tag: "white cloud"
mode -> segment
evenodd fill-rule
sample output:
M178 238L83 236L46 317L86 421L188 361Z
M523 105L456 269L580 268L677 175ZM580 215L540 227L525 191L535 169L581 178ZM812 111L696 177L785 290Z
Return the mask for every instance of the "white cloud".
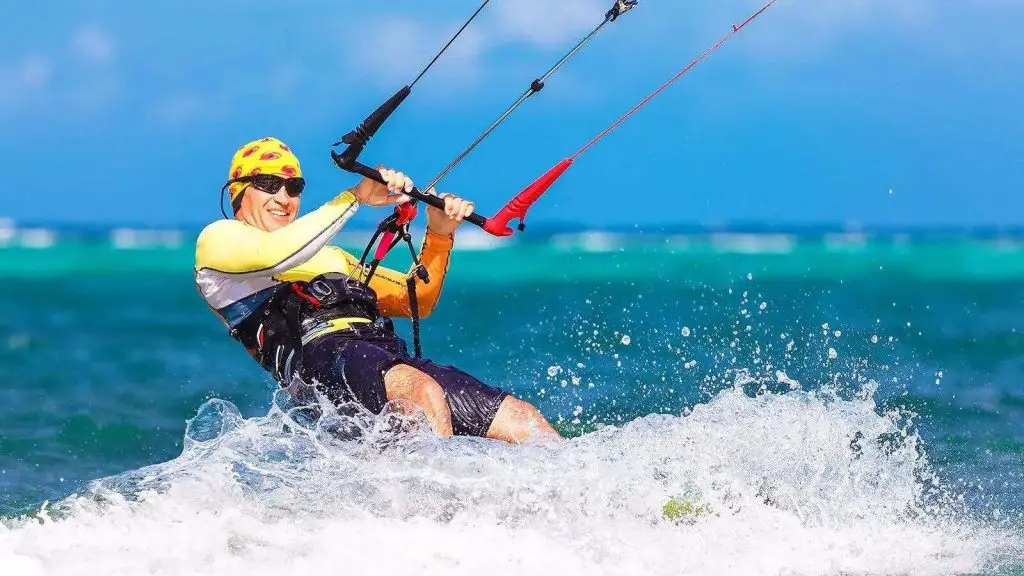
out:
M596 26L603 20L605 14L612 3L593 0L561 0L554 2L547 0L517 0L498 3L493 7L494 20L488 23L491 29L488 37L492 38L495 44L515 42L520 42L545 48L557 47Z
M66 52L55 51L50 54L29 54L12 64L5 65L0 63L0 110L13 115L29 110L42 110L58 106L63 110L73 110L79 112L97 110L107 105L117 97L120 87L113 61L115 52L114 42L98 28L82 27L72 34L66 46Z
M51 62L43 57L31 55L25 58L20 65L20 78L15 78L15 82L20 81L23 86L30 89L34 89L44 87L51 79L53 75L53 66Z
M384 33L372 35L362 39L351 48L351 59L360 69L389 84L399 84L405 82L407 77L414 73L413 68L425 43L426 27L417 21L398 16L377 18Z
M69 47L72 55L88 63L101 64L109 63L113 59L115 50L113 41L101 31L92 27L82 27L72 37Z
M457 28L449 26L434 26L402 16L379 16L373 19L386 34L369 36L355 45L350 53L349 63L353 66L386 86L397 86L412 81L414 76L426 65ZM477 72L477 67L484 44L479 31L467 29L448 50L443 61L436 63L436 69L450 80L473 77Z
M611 2L600 0L515 0L491 3L474 23L451 45L443 60L438 62L433 73L450 81L463 82L480 78L483 60L492 52L512 44L543 49L569 48L568 43L579 38L601 22ZM378 14L373 17L374 27L386 32L361 39L351 52L349 63L387 86L409 82L464 21L454 19L442 24L401 15L383 16ZM344 29L359 28L358 24L347 21Z
M20 61L10 65L0 65L0 85L4 86L0 94L0 107L10 110L31 101L45 91L47 87L52 81L54 73L54 63L44 56L31 54L23 57Z

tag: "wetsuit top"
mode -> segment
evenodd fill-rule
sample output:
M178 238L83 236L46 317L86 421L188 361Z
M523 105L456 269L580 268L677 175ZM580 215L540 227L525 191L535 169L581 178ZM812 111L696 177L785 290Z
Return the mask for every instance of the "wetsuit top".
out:
M203 298L231 329L236 328L263 305L283 284L300 281L306 282L326 273L348 274L358 268L358 259L339 248L326 245L357 210L358 204L353 193L346 191L324 205L274 232L267 232L237 220L220 220L207 226L197 239L195 269L196 284ZM427 317L437 302L448 266L453 239L432 233L427 230L421 252L421 261L429 273L430 283L416 279L416 295L420 317ZM380 310L386 317L410 317L411 311L405 273L379 267L368 286L375 293ZM361 280L362 273L360 269L354 277Z

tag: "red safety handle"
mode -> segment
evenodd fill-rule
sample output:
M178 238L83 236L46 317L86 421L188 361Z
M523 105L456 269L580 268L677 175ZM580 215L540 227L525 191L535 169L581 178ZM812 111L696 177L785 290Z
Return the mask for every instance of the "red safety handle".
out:
M573 158L568 158L561 161L517 195L493 217L487 219L483 229L493 235L503 237L512 235L514 230L507 225L513 219L518 218L522 229L527 211L573 163Z

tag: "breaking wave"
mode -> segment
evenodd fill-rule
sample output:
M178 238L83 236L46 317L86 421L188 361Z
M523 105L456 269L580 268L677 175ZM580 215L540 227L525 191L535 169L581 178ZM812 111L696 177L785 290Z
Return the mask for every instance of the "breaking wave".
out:
M388 410L377 418L356 410L330 411L317 419L279 394L265 416L244 419L233 404L209 400L188 423L183 453L174 460L92 482L88 489L26 517L4 520L0 527L0 562L10 574L277 574L284 573L465 574L522 574L538 569L559 574L945 574L1019 568L1024 553L1020 525L977 517L932 469L911 417L898 411L880 411L867 386L857 398L845 399L826 390L748 393L740 385L722 391L682 415L652 415L566 440L517 446L475 438L437 439L423 421Z

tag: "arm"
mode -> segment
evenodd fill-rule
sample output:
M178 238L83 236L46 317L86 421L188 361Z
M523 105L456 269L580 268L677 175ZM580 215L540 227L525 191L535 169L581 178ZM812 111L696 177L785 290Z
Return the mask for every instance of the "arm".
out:
M453 237L436 234L428 229L425 235L420 257L422 263L429 273L430 282L426 284L417 277L415 284L419 316L424 319L432 312L439 298L450 260L450 254L453 244ZM391 317L411 317L411 311L407 283L408 274L387 268L379 267L370 282L370 286L377 294L382 314Z
M204 268L245 277L268 277L280 274L307 261L329 242L355 212L358 206L355 195L347 190L328 203L274 232L266 232L234 220L222 220L210 225L199 236L196 251L196 269Z

